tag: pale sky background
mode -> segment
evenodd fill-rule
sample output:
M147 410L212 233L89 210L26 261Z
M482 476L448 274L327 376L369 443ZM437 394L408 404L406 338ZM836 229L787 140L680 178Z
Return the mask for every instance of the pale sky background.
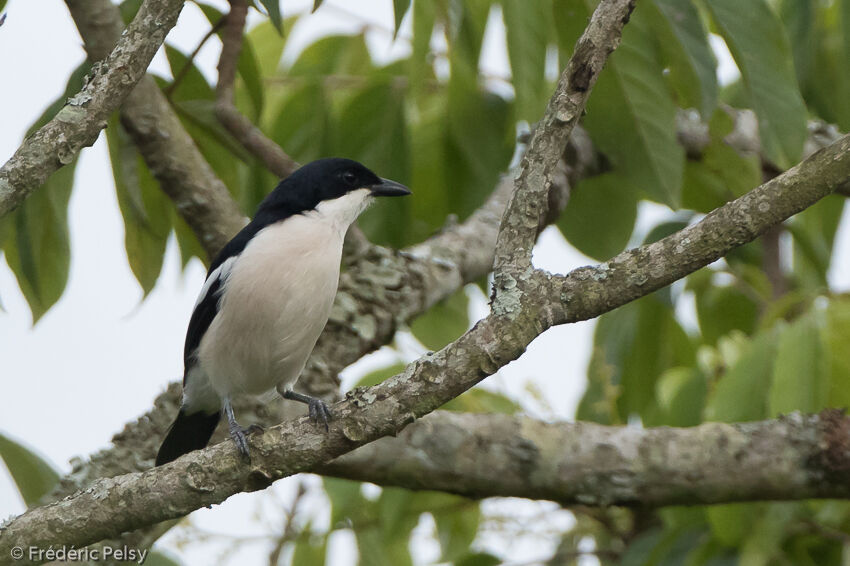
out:
M123 243L123 230L103 136L81 155L70 210L72 256L70 278L63 298L32 328L30 312L4 259L0 263L0 359L0 431L37 449L63 473L70 470L69 459L102 449L123 424L150 409L152 399L181 374L183 338L191 310L204 278L204 266L194 260L182 274L175 242L169 244L162 273L153 292L144 300L128 266ZM31 123L64 89L68 74L86 57L77 32L62 0L9 0L7 21L0 29L0 73L7 85L0 93L0 160L4 161L14 152ZM486 387L519 399L527 413L544 419L571 419L583 389L594 323L590 322L554 328L535 340L523 357L487 380ZM233 497L222 505L192 514L193 524L217 535L217 542L177 547L179 533L170 533L158 545L181 557L185 564L206 564L217 551L232 545L221 533L251 536L280 533L280 505L288 505L298 481L318 482L312 475L278 481L270 491ZM291 58L318 36L330 33L354 33L370 22L378 28L392 30L392 0L359 1L327 0L320 10L295 26L284 57ZM553 228L544 232L535 251L535 264L562 273L593 261L573 250ZM552 553L551 538L528 536L513 542L488 534L477 539L476 546L518 561L545 559ZM486 503L485 511L497 514L506 508L516 518L565 529L572 516L547 503L501 500ZM186 53L192 50L209 26L195 5L189 2L167 40ZM492 13L481 65L492 75L509 75L501 18ZM383 61L407 53L406 43L378 30L366 35L373 56ZM354 365L342 374L345 389L366 371L392 363L398 355L386 349ZM0 465L0 518L19 513L25 509L10 479ZM355 563L354 536L341 531L332 538L331 562L335 566ZM439 551L428 539L434 524L425 518L416 530L417 565L436 560ZM227 563L266 561L270 543L261 539L240 549ZM197 62L212 83L220 44L214 39L200 52ZM835 289L850 290L850 265L835 265L830 278ZM421 350L413 338L400 339L403 360L414 359ZM840 258L850 251L850 222L845 214L839 245ZM477 289L470 289L474 317L486 313L486 299ZM307 11L313 0L285 0L286 15ZM641 211L643 227L667 212L662 207L648 206ZM721 57L721 77L727 81L738 72L727 57ZM316 498L307 505L326 523L326 502ZM169 72L161 52L151 68L167 76Z

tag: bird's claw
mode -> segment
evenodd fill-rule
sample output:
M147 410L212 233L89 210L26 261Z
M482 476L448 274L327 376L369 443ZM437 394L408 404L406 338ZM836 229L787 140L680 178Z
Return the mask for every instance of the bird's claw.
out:
M321 399L311 399L308 403L309 418L316 424L324 424L326 431L329 431L329 422L332 418L328 407Z
M248 446L247 434L248 430L240 426L230 428L230 435L238 451L244 460L250 461L249 444Z
M254 423L245 428L244 432L249 435L262 433L265 431L264 427L258 424Z
M230 435L235 444L238 451L244 460L250 462L250 457L248 440L248 436L257 433L262 433L264 430L262 426L255 424L253 424L247 427L236 426L234 427L230 427Z

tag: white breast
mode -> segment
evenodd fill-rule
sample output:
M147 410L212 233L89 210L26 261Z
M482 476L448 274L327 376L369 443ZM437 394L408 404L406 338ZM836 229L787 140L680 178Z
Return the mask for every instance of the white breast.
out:
M349 225L366 204L369 193L358 191L342 198L320 204L316 211L291 217L260 231L249 243L233 264L224 287L219 312L200 342L198 360L212 387L221 398L238 393L261 394L279 385L288 388L297 380L328 318L337 288L343 238Z

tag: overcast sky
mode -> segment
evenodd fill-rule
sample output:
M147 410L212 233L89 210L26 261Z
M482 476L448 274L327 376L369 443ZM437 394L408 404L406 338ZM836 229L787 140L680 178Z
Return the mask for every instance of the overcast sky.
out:
M28 308L6 263L0 259L0 300L6 312L0 312L0 431L37 449L63 472L69 471L68 459L102 449L123 424L150 409L152 399L181 374L183 339L188 318L204 276L204 267L196 260L182 273L175 243L169 243L163 271L154 291L144 300L128 266L123 246L123 230L103 136L81 155L70 207L72 257L70 278L64 296L33 329ZM9 1L7 22L0 28L0 73L7 85L0 93L0 158L4 161L14 152L31 123L64 89L67 76L86 57L72 20L61 0ZM593 323L583 323L551 329L531 345L524 357L488 380L486 386L518 398L529 413L545 418L571 418L583 387ZM273 489L279 498L271 499L258 494L236 496L221 506L193 514L194 523L216 532L227 528L255 537L259 530L277 533L280 503L291 498L297 479L279 481ZM356 32L368 21L392 29L391 0L350 2L327 0L321 9L294 28L286 53L289 58L317 36L332 32ZM568 246L557 232L549 229L534 252L537 265L560 272L592 262ZM209 26L194 4L188 3L168 41L185 52L191 51ZM482 64L491 74L509 74L501 25L489 25ZM382 60L407 52L404 41L392 42L390 34L377 32L367 35L374 56ZM23 511L24 507L8 476L0 470L0 518ZM482 543L526 560L544 556L551 551L530 540L506 550L499 540L486 540ZM397 354L382 352L365 360L343 374L345 387L365 371L392 361ZM196 61L213 82L219 43L210 40ZM352 563L352 536L342 533L335 539L334 564ZM850 289L850 266L840 264L831 275L836 288ZM192 547L179 551L188 564L204 562L210 550ZM240 561L265 556L268 550L263 542L239 554ZM313 0L288 0L282 4L289 14L305 11ZM513 514L538 514L546 504L513 504ZM472 290L474 315L484 314L487 302L478 290ZM402 340L405 360L420 352L414 340ZM841 235L841 258L850 250L846 216ZM435 558L433 545L416 546L423 560ZM658 207L646 207L643 224L665 212ZM161 52L152 68L163 75L169 74ZM725 58L722 72L726 79L736 72ZM252 521L259 507L267 512L268 521ZM176 552L173 534L163 542ZM528 393L531 383L543 394L539 397ZM432 527L426 522L420 526L424 537ZM552 515L556 521L569 521L568 515Z

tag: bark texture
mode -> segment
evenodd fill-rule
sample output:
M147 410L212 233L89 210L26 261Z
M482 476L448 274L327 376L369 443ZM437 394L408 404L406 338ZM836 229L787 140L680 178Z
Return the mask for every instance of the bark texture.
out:
M72 162L82 148L93 144L109 118L144 75L151 60L176 22L184 0L146 0L111 52L104 59L93 65L82 90L67 101L66 105L46 124L26 139L16 152L0 169L0 217L18 207L31 192L45 182L51 173Z

